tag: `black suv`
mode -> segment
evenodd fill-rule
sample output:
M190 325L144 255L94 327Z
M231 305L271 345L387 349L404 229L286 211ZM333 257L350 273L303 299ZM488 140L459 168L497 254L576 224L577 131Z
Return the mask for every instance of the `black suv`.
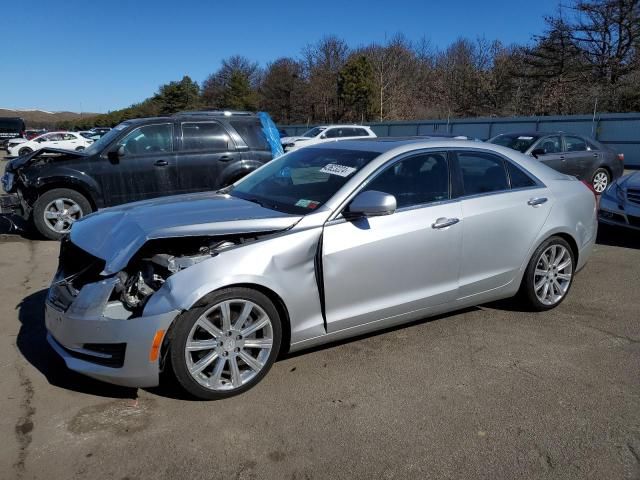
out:
M0 148L5 148L7 142L11 139L16 138L23 137L25 132L25 123L23 119L18 117L0 117Z
M129 202L170 195L213 190L232 183L270 160L272 153L258 116L248 112L210 111L206 112L184 112L173 116L130 120L121 123L83 151L73 152L45 148L9 161L1 181L8 195L0 196L0 213L19 213L25 218L30 218L39 232L49 239L60 239L70 228L74 221L98 209Z

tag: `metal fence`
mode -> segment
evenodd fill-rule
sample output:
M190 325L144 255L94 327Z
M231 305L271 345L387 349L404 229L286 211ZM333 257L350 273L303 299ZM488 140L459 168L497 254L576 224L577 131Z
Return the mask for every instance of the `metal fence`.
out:
M625 166L640 168L640 113L613 114L559 116L490 118L472 118L448 120L424 120L368 123L378 136L406 136L440 134L466 135L484 140L498 134L519 131L561 131L582 134L593 138L625 155ZM282 125L289 135L298 135L316 125Z

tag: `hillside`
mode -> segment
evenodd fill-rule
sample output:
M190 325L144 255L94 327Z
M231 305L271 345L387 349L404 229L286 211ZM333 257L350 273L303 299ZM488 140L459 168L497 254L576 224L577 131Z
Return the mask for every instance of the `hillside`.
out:
M80 113L64 111L62 112L50 112L42 110L16 110L0 108L0 117L19 117L23 118L28 128L46 128L50 129L55 127L60 123L66 121L73 121L91 117L98 115L97 113Z

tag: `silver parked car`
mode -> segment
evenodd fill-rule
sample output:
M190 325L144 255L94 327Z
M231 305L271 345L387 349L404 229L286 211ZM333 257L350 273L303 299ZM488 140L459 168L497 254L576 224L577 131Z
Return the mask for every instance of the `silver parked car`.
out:
M612 180L619 178L624 172L624 154L616 153L596 140L581 135L558 132L550 133L530 132L500 134L487 142L512 148L537 159L552 168L566 174L575 176L579 179L590 182L597 194L601 194Z
M600 207L599 216L600 221L606 224L626 227L634 229L640 230L640 172L635 172L617 180L610 185L601 196L599 207Z
M105 381L128 386L149 387L159 384L159 373L169 366L182 386L193 395L207 399L227 397L250 389L267 373L279 352L294 351L460 308L521 294L528 307L541 311L555 307L567 296L576 272L584 266L595 242L597 227L595 196L584 184L515 151L498 146L458 140L354 140L308 147L279 157L223 191L168 197L107 209L78 221L61 245L60 264L46 301L46 322L49 342L71 369Z

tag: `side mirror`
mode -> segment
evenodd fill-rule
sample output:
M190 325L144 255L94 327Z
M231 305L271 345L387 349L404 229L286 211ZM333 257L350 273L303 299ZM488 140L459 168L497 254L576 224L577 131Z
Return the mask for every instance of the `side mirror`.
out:
M322 133L324 134L321 134L319 138L321 139L325 139L327 138L326 134Z
M107 155L109 160L113 163L118 163L120 159L120 158L125 156L125 150L123 145L119 145L118 148L113 150L109 151Z
M547 153L545 149L543 148L535 148L531 153L532 156L536 158L541 155L545 155Z
M390 194L372 190L359 193L351 202L343 213L346 218L372 217L389 215L394 213L397 207L396 198Z

